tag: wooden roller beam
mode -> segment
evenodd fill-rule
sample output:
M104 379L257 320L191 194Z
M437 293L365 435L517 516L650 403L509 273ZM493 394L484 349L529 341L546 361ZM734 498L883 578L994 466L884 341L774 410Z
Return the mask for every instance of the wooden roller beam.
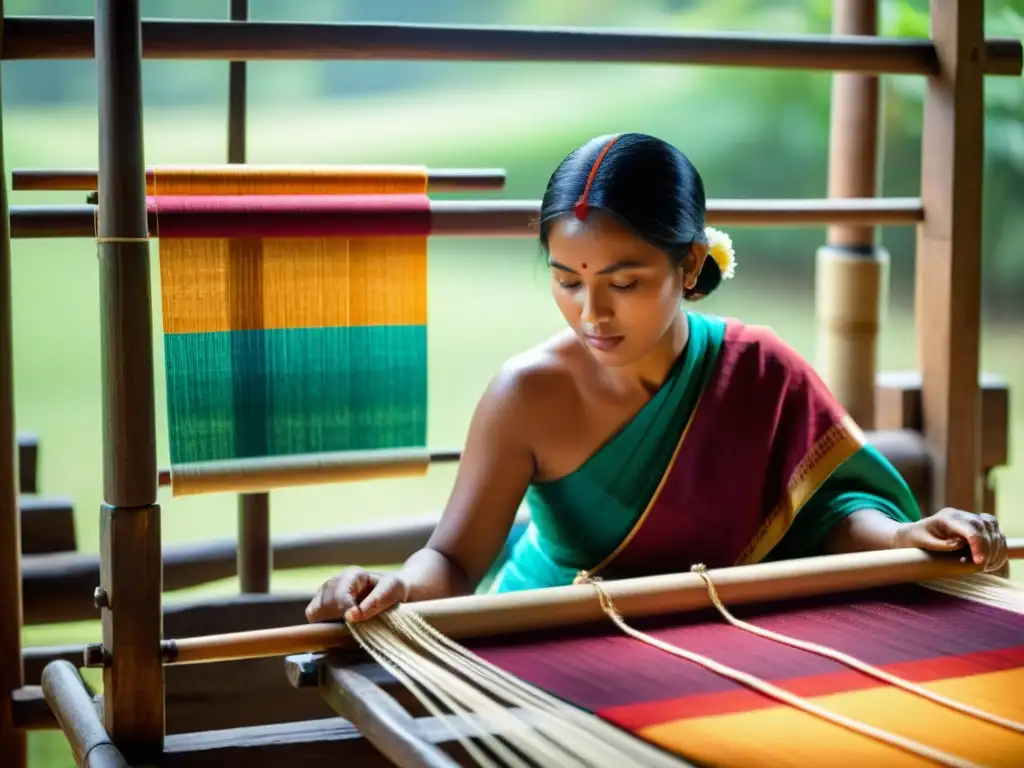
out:
M909 582L958 577L978 573L981 567L957 553L938 553L909 548L815 557L709 570L708 574L725 605L741 605L764 601L816 596ZM574 626L601 620L605 615L591 585L582 584L516 593L475 595L417 602L414 610L441 633L453 639L476 638ZM161 641L161 655L165 665L206 663L353 648L355 643L344 624L326 622L273 629ZM711 607L711 603L705 583L699 574L689 572L605 581L603 587L623 618L665 615ZM1024 558L1024 539L1012 539L1007 541L1010 558ZM102 649L93 647L88 655L90 666L103 663Z
M708 201L707 222L714 225L753 226L796 226L842 224L880 225L912 225L918 223L923 216L920 200L916 198L847 198L841 199L714 200ZM431 202L432 235L458 237L536 237L536 222L541 202L534 200L449 201ZM95 237L96 205L28 205L10 206L11 236L17 239Z
M12 191L91 191L97 189L97 171L93 169L17 169L12 172ZM473 168L440 168L428 170L428 191L436 193L449 192L492 191L504 189L507 175L505 169ZM153 170L147 168L147 182L152 180ZM302 166L295 166L298 171Z
M347 23L250 22L149 20L142 23L143 58L152 59L203 60L364 60L581 62L606 63L694 64L741 67L929 75L939 71L935 47L928 39L888 38L865 40L847 36L813 35L772 35L734 32L718 33L649 32L582 28ZM7 18L2 45L4 59L88 59L94 56L93 30L89 19L58 17L14 17ZM988 74L1018 76L1024 59L1019 40L1012 39L987 39L982 57Z

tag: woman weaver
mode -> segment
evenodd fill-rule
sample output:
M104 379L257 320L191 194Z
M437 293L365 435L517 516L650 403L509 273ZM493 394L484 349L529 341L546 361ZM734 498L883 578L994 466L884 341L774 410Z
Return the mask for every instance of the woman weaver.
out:
M952 551L968 545L974 561L993 571L1006 562L1005 541L994 517L947 509L923 519L908 486L888 461L870 445L807 362L769 330L683 310L682 301L697 301L733 275L733 252L728 236L705 226L705 191L698 171L678 149L652 136L632 133L595 138L570 154L553 173L542 201L539 238L548 257L552 294L569 328L507 362L493 379L474 412L451 497L432 538L395 573L372 573L352 567L323 584L307 609L308 620L365 620L393 604L469 593L485 588L500 592L570 584L580 571L616 577L683 571L698 561L710 568L811 555L899 547ZM524 496L532 519L523 531L510 531Z

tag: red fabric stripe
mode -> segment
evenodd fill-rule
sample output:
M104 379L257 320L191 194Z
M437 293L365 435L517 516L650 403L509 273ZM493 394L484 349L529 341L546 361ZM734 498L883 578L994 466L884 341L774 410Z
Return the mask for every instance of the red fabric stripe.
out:
M251 195L229 196L169 196L147 197L150 235L162 238L201 237L205 238L367 236L428 236L431 230L430 200L425 194L390 194L386 195Z
M990 606L950 596L911 583L867 591L731 608L734 614L763 628L806 641L821 644L878 666L1018 647L1024 634L1024 616ZM591 627L476 640L469 644L479 653L502 668L591 712L691 695L744 689L741 685L629 637L606 620ZM714 609L703 612L630 621L632 627L770 681L843 673L847 669L835 661L768 640L728 625Z
M603 709L596 712L603 718L631 731L675 720L747 712L778 705L774 699L746 688L729 690ZM1024 665L1024 645L1011 648L883 665L879 668L912 682L921 683L951 678L1013 669ZM811 697L869 689L889 685L852 669L844 672L772 681L778 686L800 696Z

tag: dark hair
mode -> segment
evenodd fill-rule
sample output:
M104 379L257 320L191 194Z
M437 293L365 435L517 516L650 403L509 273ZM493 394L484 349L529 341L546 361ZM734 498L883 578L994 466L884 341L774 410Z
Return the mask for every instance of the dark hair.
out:
M572 152L558 166L550 177L541 205L539 226L541 246L547 251L550 228L557 218L564 215L575 215L576 205L582 201L589 210L600 210L614 217L644 240L663 250L675 264L681 264L694 243L706 243L705 226L706 201L703 182L696 168L682 152L663 140L639 132L595 137ZM695 287L685 291L684 298L696 300L710 293L719 285L723 276L718 265L710 255L705 261Z

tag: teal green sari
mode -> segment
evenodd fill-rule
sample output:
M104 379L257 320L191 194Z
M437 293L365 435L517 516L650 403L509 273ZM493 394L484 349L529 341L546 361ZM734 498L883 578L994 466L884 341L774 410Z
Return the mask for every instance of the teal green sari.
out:
M517 526L479 590L503 592L570 584L580 570L608 569L629 575L687 569L696 560L714 566L819 555L827 531L854 511L871 508L901 522L919 519L921 513L906 482L877 450L865 442L807 365L764 330L688 312L689 341L664 383L637 415L572 473L553 481L531 484L524 499L531 521ZM736 461L734 474L728 470L728 461Z

